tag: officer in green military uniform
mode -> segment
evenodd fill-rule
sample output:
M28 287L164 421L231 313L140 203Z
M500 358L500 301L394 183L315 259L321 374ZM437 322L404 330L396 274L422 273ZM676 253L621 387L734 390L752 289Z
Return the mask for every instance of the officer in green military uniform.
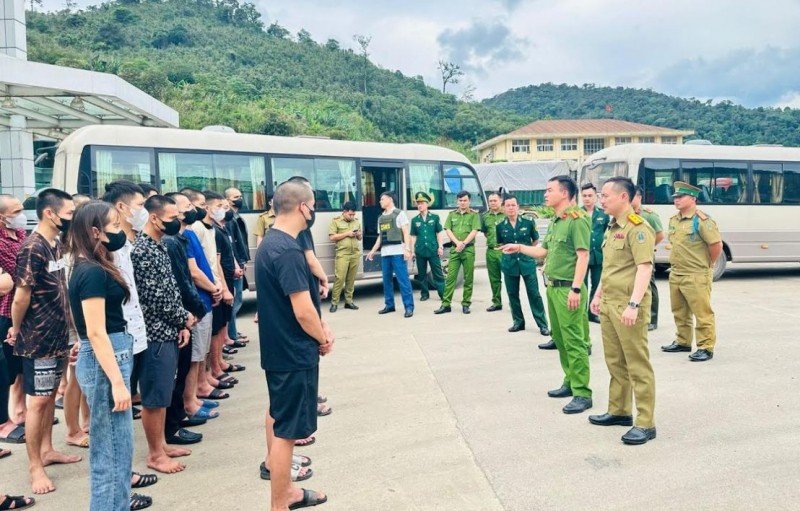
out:
M459 270L463 265L464 283L462 301L462 310L463 314L469 314L473 289L475 254L474 240L481 228L480 218L478 212L470 208L470 193L462 189L457 195L458 208L449 213L444 226L447 235L453 245L449 252L448 271L442 304L434 313L439 314L451 312L451 306Z
M576 197L578 189L574 181L566 176L556 176L548 181L545 196L545 203L554 209L555 214L541 247L521 247L517 245L504 246L504 253L522 252L533 257L546 257L544 270L549 314L552 327L552 335L559 353L560 362L565 376L560 388L548 392L548 396L556 398L573 397L570 403L563 407L562 412L569 414L580 413L592 407L592 392L589 386L590 369L586 343L586 303L588 294L584 281L589 259L590 237L591 228L588 215L577 207L571 206L571 201Z
M550 333L542 299L538 289L537 266L535 259L527 255L516 253L505 254L500 250L493 251L501 255L501 265L505 280L513 322L508 332L517 332L525 329L525 321L519 296L520 286L520 276L524 282L530 308L542 335L549 335ZM525 246L532 246L537 243L539 236L533 221L519 215L519 207L517 198L513 196L507 196L503 202L506 218L496 226L496 243L500 246L508 244L519 244Z
M443 230L439 216L427 210L433 201L433 197L428 193L421 191L414 194L419 214L411 220L410 235L412 239L417 268L417 274L414 278L421 284L421 294L420 301L425 301L429 299L429 292L427 276L429 267L438 296L442 299L444 291L444 278L441 263L441 258L443 254L443 248L439 233Z
M601 284L591 304L592 312L600 315L605 359L610 375L608 412L604 414L588 416L592 424L602 426L633 426L632 397L635 401L637 412L635 424L621 439L626 444L639 445L656 438L654 416L655 394L655 377L649 358L647 326L650 320L650 291L648 283L653 267L655 239L653 230L645 220L635 213L631 205L631 198L635 196L635 187L628 177L611 177L603 185L601 201L604 209L612 218L603 243L604 265Z
M635 213L645 219L654 231L655 235L655 245L657 246L665 237L662 224L659 215L652 210L646 207L642 207L642 189L637 185L634 199L632 205ZM648 331L652 331L657 329L658 321L659 296L655 278L655 271L651 272L650 289L652 298L651 303L651 318L648 327Z
M679 213L670 218L669 225L670 272L669 277L671 304L677 331L677 339L672 344L661 347L664 352L691 352L693 335L692 330L694 318L694 333L698 349L688 357L693 361L702 362L713 358L716 339L714 312L711 307L711 293L713 266L722 252L722 241L717 225L711 218L696 207L700 189L685 182L676 181L674 185L675 191L672 198Z
M494 312L502 309L502 301L501 297L502 285L502 271L501 266L502 252L494 249L498 245L496 227L504 220L506 216L501 209L502 201L500 194L494 191L488 195L488 204L489 208L481 217L481 230L487 238L486 265L492 293L492 304L487 308L487 312Z
M363 234L360 222L355 216L355 204L347 201L343 206L343 211L341 215L333 218L329 227L329 240L336 243L335 262L335 281L331 297L330 313L335 313L343 289L345 293L345 309L359 310L357 306L353 303L355 280L362 254L360 242L362 240Z
M593 298L601 279L603 264L603 255L602 246L604 234L609 222L609 218L599 206L597 202L598 199L596 187L591 183L586 183L581 188L582 209L587 212L590 217L591 225L591 246L589 254L589 265L586 277L585 282L590 291L589 294L589 303ZM587 311L589 321L599 323L599 318L590 311Z

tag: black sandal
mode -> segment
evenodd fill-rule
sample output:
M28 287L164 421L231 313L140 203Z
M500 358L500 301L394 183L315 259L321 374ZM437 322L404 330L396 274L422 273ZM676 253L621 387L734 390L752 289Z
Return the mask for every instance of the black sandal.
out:
M151 497L135 493L132 493L130 499L130 510L135 511L147 508L151 506L153 502Z
M323 496L322 498L319 498L317 493L311 490L306 489L302 489L303 493L303 497L301 501L295 503L288 506L290 510L316 506L327 502L327 496Z
M131 474L139 476L139 481L136 483L131 485L132 488L144 488L155 484L159 481L157 475L153 474L139 474L138 472L134 472Z
M0 511L14 510L27 509L35 504L35 499L31 497L3 495L4 500L0 504Z

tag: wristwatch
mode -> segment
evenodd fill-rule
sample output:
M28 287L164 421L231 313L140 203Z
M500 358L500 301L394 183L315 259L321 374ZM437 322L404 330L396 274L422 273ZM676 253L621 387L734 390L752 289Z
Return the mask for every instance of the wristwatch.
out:
M628 306L629 308L638 309L640 304L633 301L628 302Z
M572 286L571 291L577 294L580 294L581 292L581 288L579 287L573 287Z

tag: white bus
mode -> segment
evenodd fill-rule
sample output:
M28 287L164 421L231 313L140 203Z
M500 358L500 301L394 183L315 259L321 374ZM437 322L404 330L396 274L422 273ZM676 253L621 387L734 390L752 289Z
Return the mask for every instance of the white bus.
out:
M800 262L800 149L769 146L667 145L645 144L627 144L602 150L588 157L580 172L581 183L591 182L598 186L611 176L627 176L643 189L643 204L658 213L667 231L669 218L676 213L672 199L673 183L679 179L701 188L698 206L717 222L723 239L723 251L714 268L714 278L718 279L724 272L728 262ZM656 249L656 268L667 268L669 244L666 239Z
M335 246L328 238L329 223L333 217L339 215L345 202L354 201L364 230L363 253L371 249L377 238L377 220L381 212L378 200L381 193L391 190L398 199L398 208L416 210L412 197L418 191L426 191L434 197L433 211L438 212L444 221L447 211L456 207L456 194L462 190L470 191L473 209L485 210L485 199L475 171L465 157L458 152L430 145L357 142L299 137L284 137L175 129L114 126L89 126L77 130L60 143L55 156L52 185L71 193L81 193L94 197L103 196L105 184L118 179L149 183L164 193L188 187L222 193L227 187L236 187L242 192L244 204L241 213L248 225L250 252L254 256L256 246L253 228L257 216L269 208L267 198L280 183L295 175L306 176L315 190L317 218L312 231L317 255L329 276L333 277ZM364 260L357 279L381 278L381 262L377 256L372 262ZM254 283L251 264L247 278Z

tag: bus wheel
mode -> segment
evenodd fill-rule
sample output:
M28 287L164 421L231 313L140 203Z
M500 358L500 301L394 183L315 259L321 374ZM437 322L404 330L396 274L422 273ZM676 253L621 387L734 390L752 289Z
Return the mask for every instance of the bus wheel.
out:
M713 268L713 281L716 281L720 279L726 270L727 260L726 253L725 255L724 250L719 256L716 261Z

